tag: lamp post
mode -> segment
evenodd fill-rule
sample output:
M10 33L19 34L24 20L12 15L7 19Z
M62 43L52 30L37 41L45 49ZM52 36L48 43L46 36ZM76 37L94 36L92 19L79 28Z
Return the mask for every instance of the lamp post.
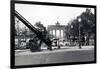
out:
M78 18L79 24L79 47L81 50L81 29L80 28L81 18Z

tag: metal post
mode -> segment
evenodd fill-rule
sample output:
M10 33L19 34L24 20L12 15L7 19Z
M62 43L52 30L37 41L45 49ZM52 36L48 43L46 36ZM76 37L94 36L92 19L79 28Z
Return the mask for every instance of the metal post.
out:
M79 24L79 47L81 50L81 38L80 27L80 22Z
M81 50L81 31L80 26L81 18L79 18L79 47Z
M59 30L60 34L60 39L61 37L61 30Z

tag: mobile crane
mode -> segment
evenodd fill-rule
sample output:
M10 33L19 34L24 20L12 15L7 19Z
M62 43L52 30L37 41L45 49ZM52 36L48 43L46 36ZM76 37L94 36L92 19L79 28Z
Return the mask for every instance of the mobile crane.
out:
M36 37L47 45L49 50L52 50L52 42L49 37L43 37L43 36L40 31L36 28L28 21L20 14L15 10L14 15L16 17L25 25L32 31L36 34Z

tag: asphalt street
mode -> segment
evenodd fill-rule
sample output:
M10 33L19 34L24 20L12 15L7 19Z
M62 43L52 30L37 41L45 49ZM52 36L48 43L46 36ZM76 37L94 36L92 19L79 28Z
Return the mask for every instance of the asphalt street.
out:
M73 47L75 48L72 47L68 49L69 48L56 49L52 51L46 51L48 50L40 52L35 52L33 53L28 50L22 50L24 51L20 50L23 52L17 51L15 53L15 63L16 67L18 65L29 65L42 64L57 63L62 63L67 62L65 63L74 62L81 62L90 61L94 61L94 47L92 46L84 47L86 46L82 47L82 49L78 49L80 48L76 47L77 48Z

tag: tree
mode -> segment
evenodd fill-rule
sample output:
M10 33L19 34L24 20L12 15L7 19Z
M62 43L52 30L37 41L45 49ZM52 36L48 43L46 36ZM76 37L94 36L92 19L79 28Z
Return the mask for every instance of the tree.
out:
M85 30L83 31L89 33L94 33L94 30L92 29L95 29L95 16L91 11L91 9L86 9L86 11L81 14L80 17L81 17L83 26L81 27Z
M94 14L90 11L92 10L87 8L86 11L81 13L81 15L76 17L76 19L72 20L70 24L66 26L66 31L65 32L67 37L70 36L78 37L79 35L79 27L80 25L80 29L81 37L87 34L89 39L89 36L94 34L95 36L95 14ZM81 18L81 22L78 21L79 18ZM79 25L79 23L80 23L80 24ZM72 26L74 27L71 27Z

